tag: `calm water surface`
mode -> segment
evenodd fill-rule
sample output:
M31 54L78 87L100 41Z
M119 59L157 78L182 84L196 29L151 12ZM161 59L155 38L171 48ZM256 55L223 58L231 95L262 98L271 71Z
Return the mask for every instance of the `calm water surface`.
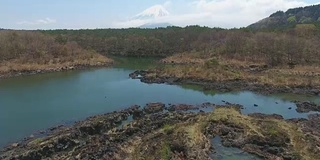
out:
M204 92L193 86L179 86L160 84L146 84L142 83L138 80L129 79L128 75L135 69L141 68L138 61L131 60L134 66L123 65L117 68L110 68L96 69L81 71L63 72L14 78L0 81L0 146L13 142L30 135L36 131L45 129L59 124L83 119L88 116L122 109L134 104L143 105L149 102L178 103L199 104L206 102L210 102L223 105L222 100L228 101L228 102L241 104L245 106L244 113L250 113L257 112L282 114L285 118L306 117L308 114L300 114L295 111L295 105L290 102L290 98L301 97L296 95L282 95L266 96L255 94L251 92L226 93L222 94L213 92ZM320 102L318 97L305 97L304 99ZM260 107L254 107L253 104L258 104ZM287 109L292 106L292 110Z
M215 137L211 142L215 150L215 154L211 155L212 160L213 159L222 160L262 160L262 158L256 156L251 154L249 154L237 148L229 147L224 147L221 142L221 138L219 137Z

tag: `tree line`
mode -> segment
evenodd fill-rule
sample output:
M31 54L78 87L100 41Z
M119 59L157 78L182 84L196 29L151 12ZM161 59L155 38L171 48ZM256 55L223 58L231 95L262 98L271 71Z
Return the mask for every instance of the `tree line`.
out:
M316 26L312 24L297 25L293 28L280 31L258 31L247 28L237 29L230 29L212 28L196 26L189 26L184 28L178 27L172 27L153 29L140 29L136 28L124 29L106 29L84 30L51 30L42 32L55 36L55 42L63 45L73 40L82 47L86 49L93 50L101 54L108 55L141 56L168 56L176 53L189 52L198 52L198 54L205 56L222 56L228 58L244 59L254 61L264 61L272 66L287 64L319 64L320 60L320 52L318 48L320 47L320 33Z
M51 36L41 33L37 31L22 31L4 30L0 30L0 62L10 61L15 60L19 60L19 63L38 63L42 64L53 63L60 63L75 60L78 58L90 58L91 55L94 54L94 51L88 51L83 49L75 42L69 41L63 44L57 43L55 37Z

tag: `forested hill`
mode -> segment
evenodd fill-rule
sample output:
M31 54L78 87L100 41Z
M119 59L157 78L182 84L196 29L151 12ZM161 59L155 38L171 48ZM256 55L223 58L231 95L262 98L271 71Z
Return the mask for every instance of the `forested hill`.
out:
M57 43L55 37L46 35L41 33L37 31L24 31L4 30L0 30L0 80L2 75L12 72L21 71L26 71L47 69L61 67L68 67L80 65L93 65L105 63L112 62L111 60L91 50L86 50L73 41L67 41L62 44Z
M83 30L59 30L43 31L44 32L56 36L56 42L63 43L69 41L76 41L81 46L86 49L92 49L102 54L141 56L165 56L181 52L190 51L199 47L204 47L208 43L201 45L197 43L210 42L211 35L223 29L194 26L189 26L184 28L178 27L172 27L152 29L128 28L130 29L105 29Z
M247 28L225 30L227 29L212 28L196 26L189 26L184 28L178 27L172 27L153 29L141 29L137 28L125 29L106 29L84 30L52 30L42 31L46 34L52 35L58 43L63 45L67 42L76 42L83 48L87 50L93 50L104 55L143 56L169 56L178 53L187 53L194 52L203 57L225 57L229 59L236 58L254 61L264 61L271 65L278 65L290 63L309 64L319 64L320 60L320 49L319 51L320 32L314 28L305 25L301 25L284 31L272 32L268 32L252 31Z
M298 24L313 24L319 27L320 21L320 3L319 5L315 5L290 9L285 12L281 11L278 11L270 15L269 17L259 21L256 23L252 24L247 28L258 29L280 29L293 28Z

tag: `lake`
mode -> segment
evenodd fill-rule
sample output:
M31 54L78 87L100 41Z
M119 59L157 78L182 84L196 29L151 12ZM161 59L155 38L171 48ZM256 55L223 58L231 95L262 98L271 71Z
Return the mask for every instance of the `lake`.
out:
M204 92L197 86L184 85L180 86L161 84L146 84L139 81L130 79L128 75L136 69L144 69L150 67L155 62L151 59L146 60L144 59L130 58L113 68L107 68L91 69L80 71L71 71L20 77L2 80L0 80L0 146L10 143L31 135L37 131L46 129L53 126L72 122L83 119L89 116L123 109L134 104L143 105L150 102L176 103L199 104L205 102L209 102L217 104L224 104L222 100L233 103L243 104L245 108L242 112L246 114L251 113L258 112L270 114L274 113L279 114L287 118L305 117L309 114L300 114L295 111L296 105L290 101L296 98L300 100L308 100L320 103L319 97L314 97L286 94L282 94L266 96L244 91L245 92L220 93L209 91ZM259 107L253 105L258 103ZM291 110L287 109L292 106Z

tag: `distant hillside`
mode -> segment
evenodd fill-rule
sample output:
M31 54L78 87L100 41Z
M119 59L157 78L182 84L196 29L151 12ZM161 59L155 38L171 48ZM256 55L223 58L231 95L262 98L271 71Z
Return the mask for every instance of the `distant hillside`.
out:
M320 24L320 5L311 5L313 6L302 7L290 9L285 12L281 11L278 11L272 14L267 18L266 18L248 26L249 28L258 29L269 29L288 28L293 27L297 24Z

